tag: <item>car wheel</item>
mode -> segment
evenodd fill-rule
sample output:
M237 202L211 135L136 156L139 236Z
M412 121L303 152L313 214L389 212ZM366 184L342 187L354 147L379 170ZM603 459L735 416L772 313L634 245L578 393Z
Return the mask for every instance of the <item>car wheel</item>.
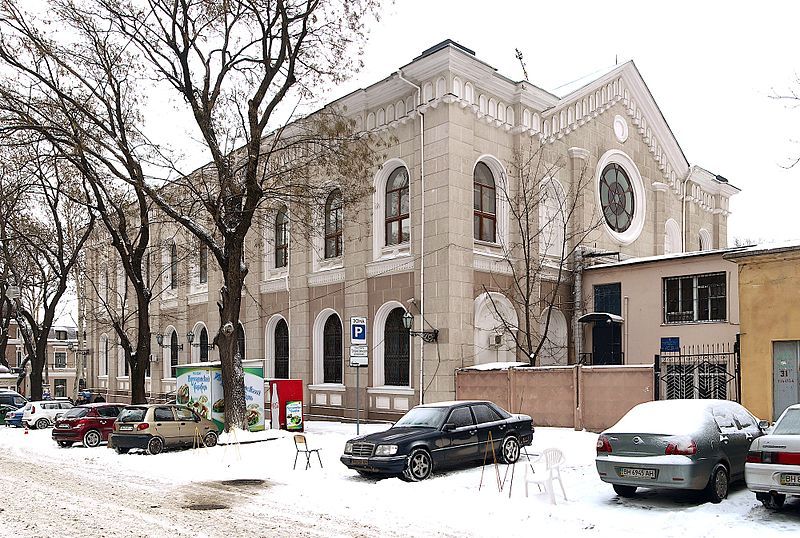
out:
M715 504L720 502L727 497L729 482L728 473L726 467L721 464L717 464L712 471L710 479L705 491L710 501Z
M62 448L67 448L72 446L73 442L69 441L58 441L58 446Z
M501 448L501 458L503 463L510 464L517 462L520 456L520 445L518 439L514 436L508 436L503 441Z
M129 450L129 448L119 447L115 447L115 450L117 454L127 454Z
M426 450L418 448L412 451L407 461L407 464L402 476L405 481L416 482L424 480L428 478L432 471L432 461L430 455Z
M783 494L757 493L756 497L766 508L776 510L780 510L783 506L787 496Z
M210 448L216 446L218 439L218 435L214 432L208 432L203 438L203 442L205 446Z
M621 497L628 498L634 497L637 490L637 486L620 485L614 484L613 487L614 491Z
M38 429L44 429L48 427L49 423L48 419L44 418L39 418L35 423L35 428Z
M83 443L85 447L93 448L99 446L102 439L100 433L96 430L90 430L83 436Z
M163 440L159 437L152 437L148 442L146 450L148 454L153 455L159 454L163 451L164 445Z

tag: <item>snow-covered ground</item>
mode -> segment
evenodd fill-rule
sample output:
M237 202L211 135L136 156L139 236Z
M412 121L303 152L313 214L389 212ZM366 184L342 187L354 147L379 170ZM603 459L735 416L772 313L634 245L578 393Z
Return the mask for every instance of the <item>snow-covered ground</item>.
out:
M59 449L50 438L50 430L32 431L0 427L0 492L0 535L5 536L247 536L520 536L524 535L567 536L582 534L601 536L794 536L800 527L800 499L790 500L782 513L767 512L742 485L736 485L727 500L714 506L698 495L666 491L643 491L634 499L622 499L598 479L593 462L597 434L554 428L537 428L530 453L557 446L565 452L567 463L563 473L568 499L552 507L544 496L524 498L523 468L518 463L509 498L509 478L503 492L498 492L495 469L487 466L480 491L481 466L436 473L429 481L408 484L397 479L366 480L337 461L346 440L355 434L354 424L309 422L306 431L311 448L321 448L324 469L315 461L311 470L291 469L296 452L290 433L269 431L239 441L253 441L253 437L271 440L205 449L173 451L156 456L137 454L119 455L106 447ZM259 478L264 484L240 487L222 484L222 480ZM189 511L188 506L198 503L224 505L224 510ZM385 429L380 425L362 425L362 433ZM500 466L501 478L507 469Z

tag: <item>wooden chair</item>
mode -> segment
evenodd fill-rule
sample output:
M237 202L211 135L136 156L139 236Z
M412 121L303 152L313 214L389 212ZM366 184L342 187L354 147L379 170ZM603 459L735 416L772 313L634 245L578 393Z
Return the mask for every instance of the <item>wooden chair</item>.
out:
M551 503L556 504L554 489L554 481L558 480L565 502L567 498L560 474L560 467L565 461L564 456L560 449L552 448L547 448L538 457L530 462L525 468L525 494L528 498L528 485L531 483L536 484L541 492L543 487L545 492L548 496ZM544 472L537 475L533 471L532 465L540 462L544 463Z
M297 434L293 436L296 449L296 454L293 469L296 469L297 460L300 453L304 454L306 458L306 470L310 468L310 463L312 454L316 453L321 469L323 466L319 452L320 448L313 449L309 448L307 442L305 435L301 434Z

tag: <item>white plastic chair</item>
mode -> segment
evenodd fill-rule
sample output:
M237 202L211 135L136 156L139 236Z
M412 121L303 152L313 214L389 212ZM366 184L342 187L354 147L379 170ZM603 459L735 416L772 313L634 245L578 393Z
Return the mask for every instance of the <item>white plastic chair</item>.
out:
M525 494L528 498L529 490L529 484L536 484L539 488L541 494L544 487L544 493L547 493L552 504L556 504L554 490L554 481L557 480L561 488L565 502L567 499L560 473L560 467L565 461L564 456L560 449L552 448L547 448L536 458L531 460L529 464L525 466ZM544 463L544 472L539 473L535 473L532 466L538 463Z

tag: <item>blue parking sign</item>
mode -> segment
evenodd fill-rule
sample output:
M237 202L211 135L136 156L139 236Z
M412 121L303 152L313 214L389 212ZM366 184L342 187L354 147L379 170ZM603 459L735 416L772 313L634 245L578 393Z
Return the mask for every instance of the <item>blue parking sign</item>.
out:
M363 317L351 317L351 344L366 344L367 338L367 318Z

